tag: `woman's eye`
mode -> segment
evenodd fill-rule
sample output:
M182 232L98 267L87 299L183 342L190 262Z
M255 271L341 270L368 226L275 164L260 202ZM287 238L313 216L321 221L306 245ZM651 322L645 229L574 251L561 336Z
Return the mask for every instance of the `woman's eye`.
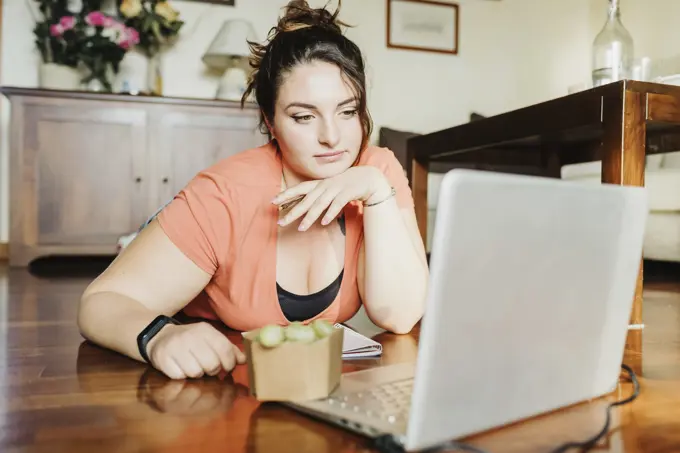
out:
M302 122L310 121L313 117L312 115L298 115L300 116L295 116L293 117L295 121L299 123Z
M355 109L350 109L352 110L347 110L342 112L343 115L348 117L352 117L356 115L357 114L357 110Z

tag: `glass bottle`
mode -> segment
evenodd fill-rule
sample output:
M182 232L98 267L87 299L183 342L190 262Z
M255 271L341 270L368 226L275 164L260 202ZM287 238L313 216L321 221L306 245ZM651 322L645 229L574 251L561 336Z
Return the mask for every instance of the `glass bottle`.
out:
M608 18L604 26L593 42L592 51L592 76L593 86L598 86L631 77L634 57L634 45L632 37L621 21L619 0L609 0Z

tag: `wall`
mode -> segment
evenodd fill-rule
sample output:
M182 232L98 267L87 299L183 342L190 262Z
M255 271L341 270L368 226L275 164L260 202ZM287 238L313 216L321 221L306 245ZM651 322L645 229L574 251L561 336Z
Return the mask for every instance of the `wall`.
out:
M461 54L457 57L427 53L385 49L385 2L381 0L344 0L342 19L357 26L348 30L347 35L356 42L364 51L368 66L370 106L376 123L424 131L447 127L456 122L464 121L473 105L471 87L486 81L493 83L496 79L495 74L481 72L483 65L497 65L503 73L514 63L512 57L502 52L484 55L489 40L496 41L502 34L496 23L501 17L503 8L492 3L475 0L465 2L461 7ZM200 27L192 31L191 37L171 51L166 60L166 87L168 92L177 95L212 96L215 81L205 77L202 63L192 55L200 55L207 47L224 18L232 16L246 17L253 21L259 36L263 38L276 19L279 9L285 2L281 0L261 0L257 2L241 0L237 8L210 8L189 2L176 2L189 22L193 24L200 20ZM507 99L502 96L477 108L496 110L506 108ZM486 22L485 17L491 18L493 31L487 36L475 25ZM325 1L311 1L312 5L322 6ZM443 93L451 87L450 95Z
M499 113L566 94L566 87L587 77L590 22L590 0L460 0L460 54L456 56L389 49L385 48L385 0L344 0L342 19L357 26L346 33L364 50L368 65L369 101L377 132L381 125L421 132L430 132L465 122L472 111L488 115ZM187 23L181 40L164 58L165 94L170 96L213 97L216 79L206 74L200 58L225 18L236 17L251 19L261 40L275 21L286 0L237 0L237 6L232 8L182 1L173 2ZM4 85L36 87L38 58L32 40L32 20L25 0L5 0L2 30L2 72L0 82ZM8 233L7 196L7 132L8 104L2 98L3 120L0 149L0 242L6 242ZM321 6L325 1L311 0L310 4Z

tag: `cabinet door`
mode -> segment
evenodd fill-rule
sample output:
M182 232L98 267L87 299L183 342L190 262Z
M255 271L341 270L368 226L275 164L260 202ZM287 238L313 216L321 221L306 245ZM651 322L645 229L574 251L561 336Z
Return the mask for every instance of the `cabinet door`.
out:
M264 144L268 138L258 130L257 111L252 109L241 110L236 108L194 109L189 107L162 114L158 121L157 132L153 139L156 158L161 162L161 173L155 177L160 181L159 205L168 201L177 193L200 171L209 167L220 160L237 153Z
M24 233L34 237L26 242L44 246L83 246L86 253L88 246L104 246L104 250L114 251L118 236L134 231L146 216L145 203L147 197L146 164L146 114L143 110L116 104L82 102L66 106L44 105L26 105L24 132L22 194L33 208L24 212Z

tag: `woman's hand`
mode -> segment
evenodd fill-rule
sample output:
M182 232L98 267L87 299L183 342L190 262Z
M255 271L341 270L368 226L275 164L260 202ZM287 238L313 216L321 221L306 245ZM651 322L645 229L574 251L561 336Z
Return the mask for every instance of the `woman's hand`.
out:
M305 197L283 217L279 221L279 225L285 226L306 214L299 226L300 231L306 230L326 211L321 221L321 225L327 225L338 216L346 204L355 200L370 203L391 197L391 188L387 179L378 168L370 166L360 166L351 168L336 176L322 180L306 181L284 191L274 198L273 203L280 206L298 197Z
M210 324L202 322L184 325L166 325L148 344L147 352L153 366L157 369L173 379L199 378L205 375L215 376L224 371L230 372L237 364L243 364L246 360L245 355L222 334Z

